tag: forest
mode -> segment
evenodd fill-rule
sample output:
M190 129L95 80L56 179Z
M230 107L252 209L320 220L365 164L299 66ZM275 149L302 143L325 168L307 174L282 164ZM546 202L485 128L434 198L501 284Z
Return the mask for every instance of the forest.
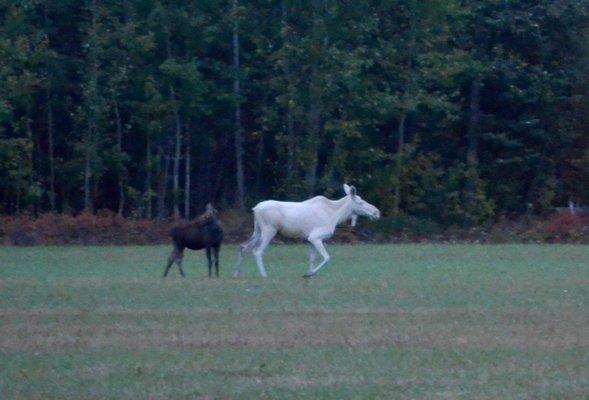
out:
M446 226L470 226L529 213L541 215L567 203L589 204L589 2L585 0L374 0L356 1L314 0L124 0L2 0L0 6L0 214L93 213L106 209L128 218L193 218L210 200L220 207L246 210L263 199L301 200L317 194L339 198L343 181L355 185L359 193L389 216L410 215Z

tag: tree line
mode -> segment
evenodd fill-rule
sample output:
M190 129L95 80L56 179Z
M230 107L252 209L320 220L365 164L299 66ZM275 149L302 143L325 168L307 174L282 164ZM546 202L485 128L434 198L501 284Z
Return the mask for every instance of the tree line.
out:
M570 200L581 203L589 201L588 11L587 0L376 0L354 1L318 0L185 1L177 0L16 0L0 2L0 213L91 212L107 208L124 216L146 218L191 217L209 201L241 209L268 197L296 200L319 194L338 196L342 182L352 183L387 215L406 214L431 219L443 224L477 224L505 215L547 211Z

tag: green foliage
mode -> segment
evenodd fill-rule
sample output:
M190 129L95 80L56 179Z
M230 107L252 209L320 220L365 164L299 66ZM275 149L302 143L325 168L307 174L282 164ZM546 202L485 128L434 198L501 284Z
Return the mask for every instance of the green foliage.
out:
M235 202L235 170L232 29L239 24L242 132L246 192L250 204L265 198L303 199L316 192L338 197L342 181L352 182L387 215L398 213L432 221L443 226L481 224L502 214L521 213L529 209L542 214L568 202L589 203L586 181L589 175L586 133L589 127L587 51L587 0L569 0L528 2L409 0L343 3L323 0L239 2L236 13L228 2L128 1L90 0L83 2L16 1L0 5L0 134L4 142L2 160L14 159L17 152L28 158L0 164L0 171L6 190L0 191L0 212L12 213L29 208L47 210L53 189L58 210L70 212L83 209L85 191L95 207L116 209L122 186L128 198L123 210L126 215L143 216L160 199L165 210L174 203L191 201L193 213L211 199L228 206ZM171 168L166 169L166 160L176 157L174 142L178 125L182 136L180 188L183 184L186 142L192 162L188 172L193 188L190 199L179 190L170 195ZM480 82L479 100L472 97L473 82ZM26 151L14 150L15 143L29 143ZM55 171L55 188L48 171L51 164Z
M486 221L493 215L494 207L492 200L487 199L485 192L485 184L477 175L473 176L474 172L461 162L449 169L444 180L445 197L443 201L444 207L441 211L442 219L449 223L452 221L459 224L480 224ZM474 182L474 188L469 190L466 185L470 182Z

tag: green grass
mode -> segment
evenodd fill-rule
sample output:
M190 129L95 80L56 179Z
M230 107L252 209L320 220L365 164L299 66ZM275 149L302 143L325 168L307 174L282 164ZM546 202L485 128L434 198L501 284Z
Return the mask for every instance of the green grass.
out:
M251 258L244 264L245 276L237 280L231 276L237 247L223 247L220 279L207 279L204 253L188 253L184 262L187 279L180 279L176 268L167 281L160 278L169 247L96 247L0 248L0 399L216 398L501 399L576 399L589 398L589 246L491 245L328 245L333 261L316 277L307 281L300 277L307 269L306 246L271 246L265 258L269 279L260 278Z

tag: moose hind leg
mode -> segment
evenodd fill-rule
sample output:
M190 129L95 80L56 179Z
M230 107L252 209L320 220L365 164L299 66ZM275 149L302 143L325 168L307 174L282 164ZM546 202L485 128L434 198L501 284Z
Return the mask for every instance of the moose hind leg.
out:
M234 274L237 277L241 275L241 265L243 261L244 255L248 252L252 251L252 250L258 243L260 239L260 236L257 231L256 231L248 241L240 246L240 250L239 251Z
M318 254L313 245L310 245L309 248L309 273L313 273L312 272L315 266L315 262L317 254Z

